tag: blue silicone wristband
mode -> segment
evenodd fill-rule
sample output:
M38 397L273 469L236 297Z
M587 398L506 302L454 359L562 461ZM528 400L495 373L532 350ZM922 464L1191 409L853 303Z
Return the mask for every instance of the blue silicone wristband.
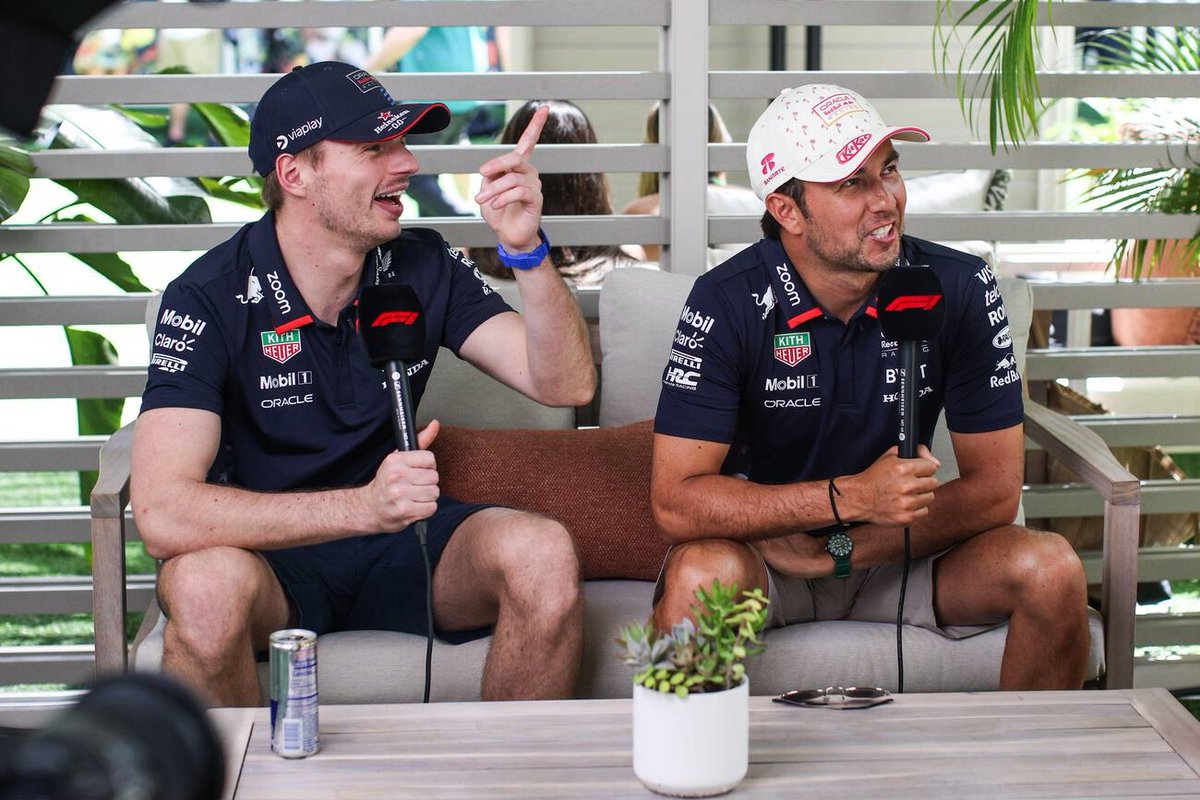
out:
M496 246L500 260L506 266L513 269L526 270L536 267L548 256L550 248L550 242L543 230L539 228L538 234L541 241L540 245L531 252L514 254L507 251L501 243Z

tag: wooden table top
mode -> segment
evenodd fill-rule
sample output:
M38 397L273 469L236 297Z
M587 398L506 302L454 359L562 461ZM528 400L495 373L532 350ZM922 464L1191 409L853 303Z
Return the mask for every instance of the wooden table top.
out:
M883 706L849 711L779 705L764 697L751 697L750 769L746 778L729 797L898 798L1200 797L1200 724L1164 689L1121 691L906 694ZM270 753L268 709L218 709L211 712L227 746L232 766L226 797L248 800L255 798L377 798L510 797L646 798L653 796L636 780L631 767L631 700L593 700L492 703L443 703L430 705L328 706L320 708L321 753L304 760L285 760Z

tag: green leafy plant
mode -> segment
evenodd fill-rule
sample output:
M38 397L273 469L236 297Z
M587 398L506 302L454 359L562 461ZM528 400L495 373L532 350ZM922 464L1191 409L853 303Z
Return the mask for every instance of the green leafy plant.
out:
M745 676L744 659L763 651L765 645L757 638L765 623L768 601L760 589L740 593L737 584L727 585L715 579L708 589L702 586L696 589L697 606L693 608L697 623L687 618L672 627L670 633L659 632L649 621L645 624L633 623L621 630L616 642L623 647L623 662L635 668L633 683L653 690L685 697L690 693L702 693L729 689L741 684Z
M206 223L211 221L207 198L217 197L261 209L259 179L238 177L188 179L131 177L96 179L55 178L53 182L70 192L75 198L38 219L39 224L77 223L162 224ZM77 106L57 106L46 109L41 133L32 145L0 137L0 223L6 222L24 203L36 170L30 152L40 149L134 149L159 147L157 141L145 129L166 126L166 116L122 107L92 108ZM204 102L193 106L215 140L224 145L244 147L248 143L249 121L240 107ZM119 428L125 399L86 398L76 400L78 425L80 435L106 435ZM117 364L117 351L103 335L70 326L63 327L73 366ZM128 262L117 253L70 253L74 258L125 292L148 292ZM50 294L34 269L17 253L0 253L0 265L11 264L23 271L43 294ZM81 502L87 503L95 472L81 474L80 489Z
M960 28L969 28L956 71L956 85L960 106L973 131L978 131L980 117L976 112L976 102L986 96L989 143L993 154L1001 144L1007 151L1010 144L1017 147L1036 132L1043 106L1037 72L1041 58L1037 24L1040 5L1044 2L1049 21L1053 0L977 0L958 16L954 16L952 0L937 0L934 30L935 65L943 74L947 73L952 45L959 37ZM979 73L972 79L967 76L970 71Z
M1099 209L1144 213L1200 213L1200 103L1176 99L1150 98L1125 101L1108 113L1090 104L1081 116L1096 129L1115 133L1120 139L1145 142L1186 141L1184 162L1155 167L1103 168L1076 171L1068 177L1090 181L1082 199L1095 203ZM1125 30L1110 31L1091 45L1099 51L1098 68L1110 70L1168 73L1200 71L1200 30L1183 28L1179 29L1158 29L1154 37L1138 37ZM1169 254L1195 272L1200 251L1200 229L1191 239L1181 243L1165 240L1117 240L1110 263L1119 277L1121 264L1127 264L1134 280L1150 275Z

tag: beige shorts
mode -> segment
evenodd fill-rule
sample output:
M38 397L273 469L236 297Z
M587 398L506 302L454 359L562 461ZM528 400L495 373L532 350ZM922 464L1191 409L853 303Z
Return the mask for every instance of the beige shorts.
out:
M902 564L889 564L853 572L845 579L831 577L808 579L789 576L770 567L764 562L768 575L768 629L813 621L838 620L895 623L903 570ZM938 624L933 605L933 577L935 564L947 551L911 562L905 595L904 624L925 628L949 639L963 639L992 629L1003 623L943 626ZM666 560L660 573L654 596L656 603L661 594Z

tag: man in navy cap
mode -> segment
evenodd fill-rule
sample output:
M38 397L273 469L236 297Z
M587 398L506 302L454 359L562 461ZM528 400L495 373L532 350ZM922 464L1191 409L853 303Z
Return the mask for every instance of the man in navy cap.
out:
M951 639L968 636L1009 621L999 688L1080 688L1088 652L1085 578L1080 560L1062 536L1013 525L1021 493L1023 459L1022 396L1004 304L991 269L978 258L903 234L906 193L893 140L927 141L921 128L889 126L861 95L839 86L812 84L786 90L760 115L747 140L747 163L753 189L766 204L762 240L698 279L678 323L657 409L652 496L654 512L663 530L677 542L665 563L654 620L661 630L690 613L695 587L717 578L769 593L769 626L833 619L893 622L903 589L904 527L911 526L913 560L903 620ZM882 273L924 264L940 278L947 316L940 336L921 343L917 380L920 447L916 458L898 457L898 343L882 336L875 302ZM927 448L943 408L961 476L940 485L933 475L940 464Z
M560 407L588 403L596 385L584 320L547 255L549 243L540 229L542 198L538 175L528 161L545 120L544 110L536 115L513 151L483 164L478 202L506 263L513 265L527 313L518 316L493 292L466 258L430 229L400 229L404 190L419 166L405 144L405 134L438 131L450 122L444 104L397 104L372 74L347 64L326 61L289 72L266 91L252 121L249 154L263 181L268 213L195 261L163 294L133 451L132 502L148 553L164 561L157 588L166 616L164 667L189 680L222 706L260 703L254 661L273 630L295 625L317 631L385 629L425 633L425 573L412 523L426 519L433 572L433 624L438 635L453 642L495 631L482 682L484 698L564 697L572 693L581 654L582 605L579 567L570 535L556 522L508 509L468 505L439 495L435 458L426 450L396 451L381 371L370 364L357 332L356 300L363 286L390 283L410 284L422 304L426 333L425 356L408 368L415 407L441 345L535 400ZM438 433L436 421L419 433L419 446L426 449Z

